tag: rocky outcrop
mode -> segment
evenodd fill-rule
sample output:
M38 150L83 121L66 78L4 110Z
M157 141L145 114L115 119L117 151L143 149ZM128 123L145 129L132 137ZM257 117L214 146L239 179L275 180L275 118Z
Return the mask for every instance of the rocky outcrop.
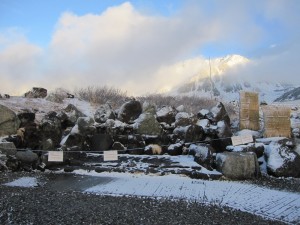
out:
M0 106L0 136L15 134L16 134L18 127L19 129L20 121L18 117L15 112L5 106L1 105Z
M26 92L24 95L26 98L45 98L47 95L47 89L39 87L33 87L31 91Z

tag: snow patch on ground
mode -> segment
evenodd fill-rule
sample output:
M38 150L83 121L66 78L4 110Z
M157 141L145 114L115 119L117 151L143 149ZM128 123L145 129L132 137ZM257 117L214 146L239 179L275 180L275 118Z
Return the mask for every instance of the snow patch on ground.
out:
M34 187L38 186L38 183L36 178L32 177L24 177L20 178L14 181L4 184L4 185L8 186L19 187L28 187L26 188Z

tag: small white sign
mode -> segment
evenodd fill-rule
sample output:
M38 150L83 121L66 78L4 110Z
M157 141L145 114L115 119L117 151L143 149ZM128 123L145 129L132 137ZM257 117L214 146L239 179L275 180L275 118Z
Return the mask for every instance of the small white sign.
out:
M233 136L232 138L231 136L232 144L233 146L242 145L243 143L242 138L239 136Z
M232 142L232 145L235 146L249 143L253 142L253 138L252 135L246 135L242 136L234 136L231 138Z
M244 135L243 137L242 135L242 140L244 144L248 143L252 143L253 141L253 136L251 135Z
M49 151L48 157L48 161L51 162L63 162L63 151Z
M118 151L112 150L114 151L104 151L104 161L114 161L118 160Z

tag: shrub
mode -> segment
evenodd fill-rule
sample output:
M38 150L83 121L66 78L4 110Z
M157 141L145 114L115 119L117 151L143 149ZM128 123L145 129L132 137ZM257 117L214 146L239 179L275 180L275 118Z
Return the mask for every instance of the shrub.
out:
M62 103L64 99L68 97L67 93L69 93L68 90L67 90L63 88L56 88L58 89L54 89L56 90L52 92L46 97L46 100L53 102L60 103Z
M113 107L117 107L121 105L127 97L127 93L119 89L118 89L111 87L104 86L100 87L92 86L88 86L90 87L77 89L75 91L75 96L83 100L90 102L94 104L102 104L109 103Z

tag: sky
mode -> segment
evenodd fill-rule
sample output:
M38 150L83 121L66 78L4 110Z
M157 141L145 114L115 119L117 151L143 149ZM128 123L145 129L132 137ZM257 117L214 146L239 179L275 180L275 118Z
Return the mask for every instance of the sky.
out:
M183 82L195 74L190 74L191 67L176 76L177 65L189 60L195 61L195 69L198 63L208 58L224 57L229 54L237 54L248 58L252 63L238 72L250 78L289 82L296 84L300 83L297 66L300 47L300 0L255 0L251 1L235 0L184 0L149 1L145 0L126 1L116 0L46 0L42 1L30 0L0 0L0 93L8 93L14 95L21 95L35 86L41 86L51 91L58 87L72 90L89 86L110 86L124 90L133 95L142 95L156 92L167 86L171 88Z

